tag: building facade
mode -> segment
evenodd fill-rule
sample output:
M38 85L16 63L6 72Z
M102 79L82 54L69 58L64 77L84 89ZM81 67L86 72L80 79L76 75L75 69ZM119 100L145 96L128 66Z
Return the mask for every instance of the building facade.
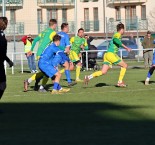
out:
M58 26L57 30L60 31L60 26L62 22L68 22L70 27L70 33L73 34L75 33L75 23L77 26L77 28L81 28L81 27L85 29L86 33L90 33L96 35L102 35L108 33L113 33L116 29L116 25L120 22L125 23L126 31L131 32L145 32L148 30L155 31L154 17L155 13L155 4L153 0L77 0L76 4L74 0L6 0L5 4L6 8L6 15L9 20L9 24L5 34L10 35L25 35L29 34L36 35L46 28L48 24L49 19L54 18L58 20ZM2 0L0 0L0 7L1 11L0 15L2 15ZM75 17L75 4L77 8L77 14ZM77 19L77 22L74 21Z

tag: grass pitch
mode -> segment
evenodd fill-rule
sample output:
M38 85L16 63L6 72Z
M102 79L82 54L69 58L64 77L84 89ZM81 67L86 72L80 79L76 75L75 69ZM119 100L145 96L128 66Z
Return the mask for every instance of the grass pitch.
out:
M85 89L80 82L76 86L72 87L70 92L62 95L51 95L50 92L46 93L39 93L33 90L34 83L30 85L28 93L23 92L23 80L32 75L27 73L21 74L16 72L16 75L11 75L8 71L7 81L8 87L0 103L0 108L5 112L0 114L0 145L155 145L154 133L155 131L155 82L153 80L148 87L143 85L148 70L134 68L132 69L128 69L124 80L128 87L126 88L119 88L115 87L119 73L119 69L113 69L109 71L107 75L91 80L89 85ZM64 74L61 83L63 87L67 86ZM84 78L84 75L92 73L91 71L81 73L81 78ZM72 78L75 78L75 72L72 72ZM49 83L49 90L51 90L50 80ZM152 79L155 80L153 75Z

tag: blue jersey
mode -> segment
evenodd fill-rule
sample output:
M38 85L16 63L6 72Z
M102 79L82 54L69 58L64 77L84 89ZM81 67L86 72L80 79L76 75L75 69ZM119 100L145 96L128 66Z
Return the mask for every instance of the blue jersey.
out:
M155 51L153 55L152 65L155 65Z
M61 36L60 44L59 48L62 50L65 50L66 47L70 46L70 39L68 34L64 32L60 31L62 32L58 32L58 35Z
M40 60L43 60L47 62L51 62L54 57L54 56L58 51L62 51L63 50L59 50L61 49L53 43L47 47L43 52L40 57Z

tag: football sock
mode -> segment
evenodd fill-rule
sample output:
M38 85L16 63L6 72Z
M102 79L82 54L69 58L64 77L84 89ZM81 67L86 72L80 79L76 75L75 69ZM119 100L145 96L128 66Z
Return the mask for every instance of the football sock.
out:
M65 73L68 84L69 83L73 82L71 81L70 72L69 70L65 70Z
M49 78L45 76L44 76L42 81L42 85L45 86L47 83Z
M53 88L53 90L58 90L59 84L60 83L55 82Z
M80 74L81 66L76 66L76 79L79 79Z
M151 67L147 75L147 78L150 78L152 75L155 69L154 65L153 67Z
M44 74L42 72L38 72L40 73L37 73L33 75L32 75L31 79L32 81L37 80L37 79L42 77Z
M124 77L126 72L126 68L121 67L119 78L118 82L119 81L121 83Z
M62 90L62 88L59 83L58 86L57 90Z
M65 69L63 69L61 70L60 71L61 74L65 72Z

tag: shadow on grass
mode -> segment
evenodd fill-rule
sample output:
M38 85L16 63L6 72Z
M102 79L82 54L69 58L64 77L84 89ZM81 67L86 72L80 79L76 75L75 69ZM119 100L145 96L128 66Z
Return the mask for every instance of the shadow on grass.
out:
M149 81L149 84L154 84L155 82L155 81ZM141 80L143 81L137 81L142 83L145 84L145 80Z
M107 86L111 86L111 85L104 83L99 83L94 86L96 87L102 87Z
M110 103L13 103L1 103L0 106L6 112L0 115L0 144L3 145L154 145L155 143L154 135L155 125L155 121L148 119L147 120L145 115L139 113L139 110L147 108L146 106L127 106ZM137 112L134 110L138 110Z

